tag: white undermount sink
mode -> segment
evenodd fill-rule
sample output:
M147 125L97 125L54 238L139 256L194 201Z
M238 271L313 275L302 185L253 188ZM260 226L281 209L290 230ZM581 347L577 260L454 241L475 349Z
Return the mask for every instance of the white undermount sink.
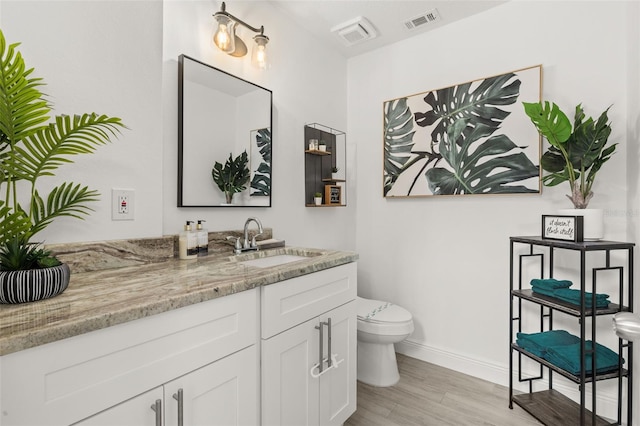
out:
M303 256L288 254L279 254L271 256L264 257L260 257L253 259L242 261L237 262L247 266L252 266L262 268L277 266L301 260L309 259L307 256Z

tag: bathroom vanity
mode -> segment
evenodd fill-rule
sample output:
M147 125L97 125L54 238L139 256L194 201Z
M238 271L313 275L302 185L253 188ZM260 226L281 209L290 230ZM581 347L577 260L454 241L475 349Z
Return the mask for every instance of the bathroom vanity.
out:
M356 254L336 251L282 248L232 256L213 256L192 261L171 260L153 264L73 274L68 290L58 297L32 304L0 306L0 381L0 424L5 425L175 425L342 424L355 410L356 362ZM270 261L261 263L259 259L270 257Z

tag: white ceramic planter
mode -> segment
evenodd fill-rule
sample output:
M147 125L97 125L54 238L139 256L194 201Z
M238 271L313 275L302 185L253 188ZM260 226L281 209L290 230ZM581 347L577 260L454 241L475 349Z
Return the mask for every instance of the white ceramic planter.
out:
M319 205L318 206L322 204L322 198L320 197L314 197L314 201L315 205Z
M560 209L558 214L570 216L583 216L584 228L583 236L585 241L600 240L604 238L604 211L601 209Z

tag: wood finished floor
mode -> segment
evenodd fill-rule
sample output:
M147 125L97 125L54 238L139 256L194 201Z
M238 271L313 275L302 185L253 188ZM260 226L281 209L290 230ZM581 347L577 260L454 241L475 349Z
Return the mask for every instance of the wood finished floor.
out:
M455 426L478 425L511 426L528 426L541 425L537 421L518 406L508 409L508 388L406 356L397 354L401 379L395 386L384 388L374 387L358 382L357 395L357 411L346 421L345 426L451 425Z

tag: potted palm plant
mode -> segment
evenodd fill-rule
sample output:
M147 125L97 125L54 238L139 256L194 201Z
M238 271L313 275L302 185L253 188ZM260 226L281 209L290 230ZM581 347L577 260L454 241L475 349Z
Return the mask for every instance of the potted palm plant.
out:
M585 238L597 239L602 238L603 229L602 222L602 209L586 209L593 196L592 188L598 171L610 159L616 148L616 144L607 145L611 130L607 113L609 108L602 112L597 120L586 116L580 103L576 106L573 127L568 117L556 104L546 101L535 103L523 103L525 111L542 136L546 138L550 145L548 150L541 156L541 166L547 173L542 179L544 186L555 186L569 181L570 193L567 197L572 201L575 209L569 211L565 209L561 213L585 216Z
M0 29L0 195L0 273L0 303L20 303L40 300L60 294L67 288L70 274L68 266L61 263L47 251L40 248L40 243L33 240L35 235L47 227L55 219L61 217L84 218L92 209L86 204L98 200L99 193L77 183L64 182L56 186L46 195L38 191L39 178L53 177L58 167L71 162L70 156L94 152L97 147L110 141L123 125L121 119L93 113L72 116L60 115L50 119L51 106L39 89L44 84L41 78L32 77L34 69L26 67L23 57L16 49L19 43L7 45L3 34Z
M212 178L220 190L225 194L226 204L232 204L234 195L246 189L250 176L250 172L248 166L248 156L246 150L235 158L230 154L224 165L216 161L212 170Z

